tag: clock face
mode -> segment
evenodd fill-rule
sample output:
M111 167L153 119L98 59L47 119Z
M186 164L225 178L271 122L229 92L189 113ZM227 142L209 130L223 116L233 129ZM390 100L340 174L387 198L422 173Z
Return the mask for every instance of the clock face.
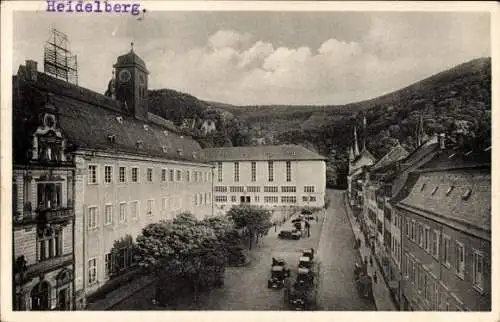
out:
M141 85L145 85L145 79L144 75L140 74L139 77L139 84Z
M131 76L130 71L126 69L119 71L119 78L121 82L128 82L130 80Z
M45 114L44 119L44 124L46 127L53 128L55 124L55 119L54 115L49 114Z

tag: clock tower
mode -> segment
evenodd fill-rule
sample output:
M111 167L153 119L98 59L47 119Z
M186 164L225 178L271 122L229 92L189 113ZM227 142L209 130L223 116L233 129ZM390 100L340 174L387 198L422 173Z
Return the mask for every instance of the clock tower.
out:
M130 52L117 58L117 62L113 66L115 69L115 83L116 99L123 102L128 112L136 118L144 121L148 121L148 104L147 93L148 71L143 60L133 51L133 42Z

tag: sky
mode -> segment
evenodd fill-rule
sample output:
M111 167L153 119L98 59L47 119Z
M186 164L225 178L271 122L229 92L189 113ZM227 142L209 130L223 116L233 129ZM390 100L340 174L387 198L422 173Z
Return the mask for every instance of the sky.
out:
M38 61L39 70L43 70L43 48L50 35L50 28L54 27L68 36L71 50L78 57L79 85L104 94L112 73L112 67L118 56L127 53L134 41L134 51L145 61L149 72L149 89L168 88L191 94L201 99L239 105L269 104L317 105L349 103L371 98L399 89L434 74L475 58L491 56L490 41L490 13L472 12L342 12L216 11L148 11L141 20L129 14L102 15L96 14L81 15L40 12L14 12L13 51L13 73L29 58Z

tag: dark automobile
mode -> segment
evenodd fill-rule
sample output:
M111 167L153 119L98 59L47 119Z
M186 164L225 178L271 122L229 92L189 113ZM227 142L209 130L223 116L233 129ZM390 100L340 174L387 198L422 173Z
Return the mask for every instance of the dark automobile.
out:
M300 231L296 230L291 231L289 230L282 230L278 235L279 238L284 239L292 239L296 240L300 239L301 235Z
M289 271L283 266L273 266L271 269L271 277L268 281L268 288L278 288L276 289L282 288L285 284L285 280L289 275Z

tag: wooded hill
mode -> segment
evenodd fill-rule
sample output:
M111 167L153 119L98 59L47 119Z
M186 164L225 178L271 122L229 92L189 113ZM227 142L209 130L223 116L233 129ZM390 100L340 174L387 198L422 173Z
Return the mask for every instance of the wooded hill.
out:
M367 120L367 135L366 146L375 157L380 158L398 141L410 151L416 147L416 133L418 120L422 115L425 133L430 134L443 132L453 139L461 130L465 135L464 146L469 147L483 148L491 145L491 58L479 58L454 67L399 90L373 99L342 105L316 106L290 106L284 105L262 106L237 106L221 103L201 101L192 96L169 90L150 91L150 108L152 112L171 120L178 125L185 118L197 117L201 119L212 117L217 120L217 132L207 139L200 138L205 146L243 145L260 140L267 144L297 143L312 147L326 156L334 149L340 163L346 163L347 147L352 144L354 124L358 127L358 137L361 142L362 132L361 128L363 115Z

